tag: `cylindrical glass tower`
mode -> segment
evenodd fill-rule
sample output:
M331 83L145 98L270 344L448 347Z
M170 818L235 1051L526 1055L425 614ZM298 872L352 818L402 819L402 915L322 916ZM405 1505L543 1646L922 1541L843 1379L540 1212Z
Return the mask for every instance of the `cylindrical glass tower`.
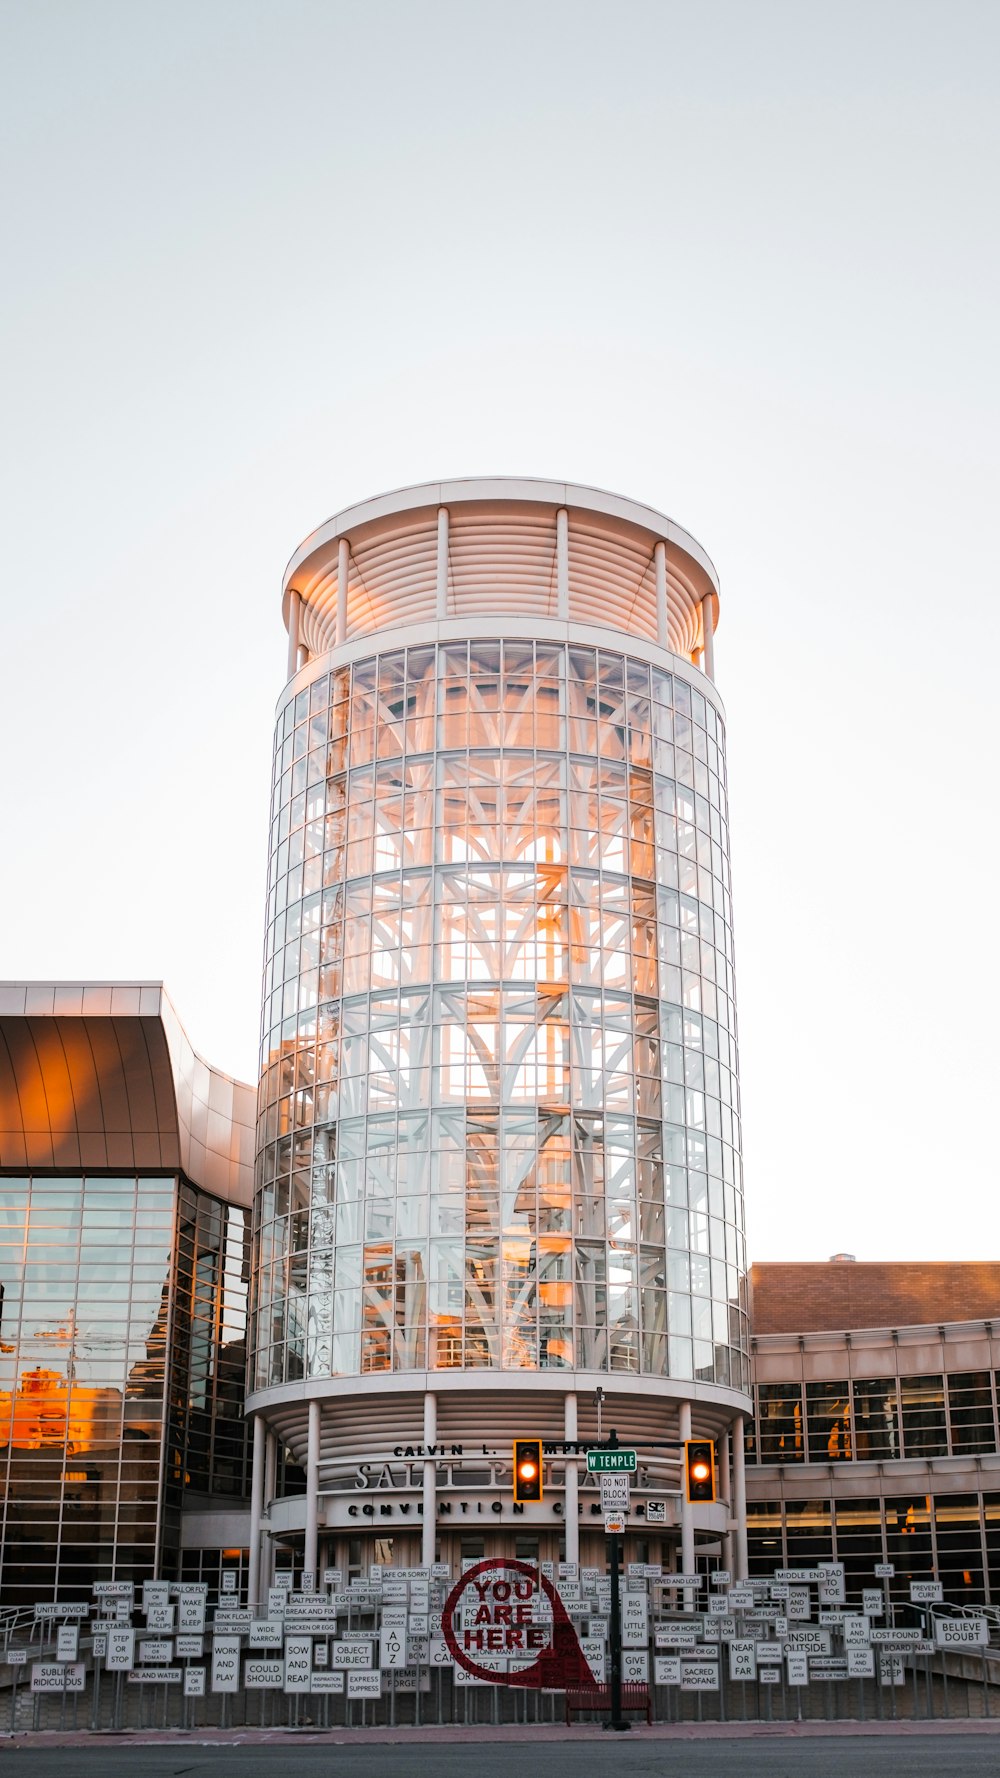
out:
M251 1388L268 1520L309 1569L377 1532L432 1561L463 1500L513 1554L507 1461L511 1433L543 1435L552 1445L547 1504L534 1509L533 1529L576 1560L589 1512L569 1444L609 1429L656 1443L698 1432L720 1438L728 1512L740 1519L741 1452L727 1430L749 1405L745 1270L723 712L712 678L718 582L700 546L659 513L593 490L542 482L469 481L404 490L341 514L304 543L285 576L290 678L278 706L272 796L262 1043ZM646 1464L647 1500L666 1561L729 1540L724 1509L679 1509L677 1455L659 1450ZM305 1495L281 1491L279 1447L307 1472Z

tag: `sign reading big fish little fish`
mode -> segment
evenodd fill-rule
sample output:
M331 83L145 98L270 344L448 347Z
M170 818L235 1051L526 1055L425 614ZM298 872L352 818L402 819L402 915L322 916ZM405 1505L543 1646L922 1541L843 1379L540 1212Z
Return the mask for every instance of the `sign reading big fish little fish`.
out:
M473 1676L489 1683L521 1687L559 1689L596 1683L562 1599L550 1581L525 1562L515 1559L487 1559L470 1568L453 1587L442 1612L442 1630L453 1660ZM532 1604L541 1589L551 1608L551 1623L537 1622ZM517 1663L498 1671L488 1663L499 1659ZM461 1610L461 1628L457 1622Z

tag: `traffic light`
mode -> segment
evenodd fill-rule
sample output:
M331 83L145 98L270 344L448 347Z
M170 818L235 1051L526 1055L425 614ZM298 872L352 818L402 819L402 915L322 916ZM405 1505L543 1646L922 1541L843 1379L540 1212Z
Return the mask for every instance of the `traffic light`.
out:
M684 1464L685 1498L690 1503L710 1503L715 1501L715 1453L714 1442L707 1440L686 1440L684 1446Z
M537 1439L520 1439L513 1442L513 1498L516 1503L539 1502L543 1496L542 1453L542 1441Z

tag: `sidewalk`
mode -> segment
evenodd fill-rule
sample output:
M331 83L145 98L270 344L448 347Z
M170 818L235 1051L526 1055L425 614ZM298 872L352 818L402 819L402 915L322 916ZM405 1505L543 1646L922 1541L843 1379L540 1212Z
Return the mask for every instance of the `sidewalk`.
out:
M598 1740L609 1741L610 1737L596 1724L568 1727L554 1725L455 1725L399 1728L377 1727L366 1729L196 1729L188 1731L44 1731L0 1734L0 1749L22 1750L33 1745L74 1747L101 1744L106 1748L163 1745L207 1746L212 1745L256 1746L298 1744L336 1746L514 1744L569 1743ZM1000 1735L1000 1718L955 1720L802 1722L659 1725L632 1724L630 1740L665 1741L922 1737L944 1738L957 1736Z

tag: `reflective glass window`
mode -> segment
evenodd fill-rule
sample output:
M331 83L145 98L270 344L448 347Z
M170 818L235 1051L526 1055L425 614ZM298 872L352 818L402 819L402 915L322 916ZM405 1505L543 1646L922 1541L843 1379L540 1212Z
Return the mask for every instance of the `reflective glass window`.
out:
M760 1460L763 1464L798 1462L805 1461L802 1390L801 1384L761 1384L758 1389L758 1409L757 1418L759 1434Z
M901 1377L899 1383L903 1431L903 1453L906 1458L940 1456L947 1455L947 1434L943 1378L939 1376Z

